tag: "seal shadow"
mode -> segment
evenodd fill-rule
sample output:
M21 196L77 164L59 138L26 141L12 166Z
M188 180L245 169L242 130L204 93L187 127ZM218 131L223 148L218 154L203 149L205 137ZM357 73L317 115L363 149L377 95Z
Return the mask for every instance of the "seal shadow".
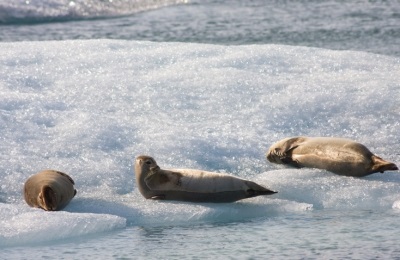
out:
M377 181L389 183L400 183L400 179L399 177L400 175L398 171L386 171L388 172L381 173L377 173L371 174L367 176L361 177L355 177L353 178L363 179L369 181Z
M140 213L138 210L130 207L121 203L95 198L74 198L70 203L64 210L71 213L82 213L103 214L114 215L120 217L125 218L128 226L132 225L135 219L139 218Z

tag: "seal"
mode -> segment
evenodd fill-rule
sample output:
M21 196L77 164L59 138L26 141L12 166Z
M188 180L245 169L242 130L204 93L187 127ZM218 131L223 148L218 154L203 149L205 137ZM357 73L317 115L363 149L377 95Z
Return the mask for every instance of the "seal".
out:
M28 178L24 186L24 198L28 205L32 207L42 208L47 211L56 211L61 209L65 207L72 199L76 195L77 191L75 190L73 185L75 184L72 178L66 174L62 172L53 170L44 170Z
M146 199L161 200L170 200L194 202L226 203L263 195L270 195L277 192L268 189L256 183L226 174L217 173L191 169L176 169L164 170L160 168L152 157L144 155L136 157L135 164L135 170L136 182L140 192Z
M321 137L293 137L281 140L272 145L266 155L269 162L280 164L285 164L299 168L306 167L322 169L332 172L339 175L358 177L362 177L379 172L398 170L398 167L393 163L387 161L375 155L365 146L352 140L343 138Z

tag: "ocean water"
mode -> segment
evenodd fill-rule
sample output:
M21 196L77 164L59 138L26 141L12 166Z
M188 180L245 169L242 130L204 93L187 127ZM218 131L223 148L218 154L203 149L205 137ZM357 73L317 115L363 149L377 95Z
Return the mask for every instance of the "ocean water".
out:
M398 1L369 1L365 0L349 1L315 1L213 0L90 0L12 0L0 0L0 41L53 40L82 39L112 39L145 40L161 42L192 42L231 45L254 44L278 44L317 47L340 50L358 50L390 55L400 56L400 5Z
M289 136L337 136L350 138L365 144L375 154L400 165L400 61L394 44L397 38L388 41L376 39L374 49L368 49L369 44L356 37L351 40L360 44L347 50L301 46L288 40L287 44L264 42L224 42L220 36L207 43L190 39L179 42L170 39L154 38L104 39L66 40L45 38L30 39L33 31L59 27L64 29L77 23L89 29L99 23L105 24L146 15L175 18L177 10L202 10L211 21L213 10L232 12L237 9L218 1L206 2L163 2L162 7L141 7L139 14L134 7L122 15L108 14L87 17L83 14L49 19L45 12L37 15L27 11L20 5L11 9L22 17L8 20L0 29L18 28L18 38L0 41L0 259L37 259L46 258L69 259L167 259L186 258L247 259L264 258L287 259L397 259L400 254L399 223L400 205L399 172L378 173L362 178L343 177L322 170L289 168L271 164L264 157L271 143ZM225 204L146 201L138 191L134 180L133 159L140 154L152 155L162 168L192 168L228 173L257 182L279 192L274 195ZM62 212L48 212L28 207L22 197L23 183L31 175L48 167L66 172L75 180L78 194ZM233 24L236 18L250 18L245 12L235 11L230 18ZM376 2L365 2L365 12L371 16L380 9L368 11ZM258 13L257 1L249 1L245 6L253 4L253 12ZM357 4L346 8L355 12ZM75 1L75 7L86 3ZM395 10L389 17L396 19ZM387 19L386 27L390 27L391 20ZM330 27L341 27L339 22ZM341 2L326 2L333 5Z

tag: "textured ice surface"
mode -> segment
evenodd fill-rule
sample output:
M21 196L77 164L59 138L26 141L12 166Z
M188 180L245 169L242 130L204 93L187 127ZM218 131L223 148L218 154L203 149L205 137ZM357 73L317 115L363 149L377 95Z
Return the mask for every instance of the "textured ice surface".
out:
M321 49L275 45L227 46L179 43L160 43L104 40L81 41L0 43L0 246L31 244L99 233L131 226L186 225L202 222L225 222L313 210L372 209L398 209L400 198L398 186L400 179L398 171L375 174L362 179L337 176L323 170L285 168L267 163L265 153L271 144L284 137L301 135L347 137L363 143L379 156L399 164L400 160L400 108L400 60L396 58L359 52L325 50ZM280 193L272 196L255 198L230 204L197 204L170 202L164 203L143 200L136 188L132 164L135 157L141 154L152 155L162 168L192 168L229 173L256 181ZM62 212L46 212L28 207L23 200L22 193L23 184L30 175L49 168L67 172L75 181L78 194Z

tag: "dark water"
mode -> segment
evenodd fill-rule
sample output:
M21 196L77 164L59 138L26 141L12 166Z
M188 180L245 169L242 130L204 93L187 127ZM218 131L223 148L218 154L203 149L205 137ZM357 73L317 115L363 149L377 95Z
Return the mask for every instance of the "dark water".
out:
M88 237L73 239L59 243L48 245L8 248L3 249L3 256L12 259L27 255L35 259L52 259L91 259L95 258L104 259L265 259L269 258L276 259L398 259L400 252L397 244L396 231L398 225L389 230L383 229L375 225L377 220L380 224L393 221L389 218L399 216L388 212L354 211L343 221L343 216L328 211L318 212L308 214L268 219L259 219L254 221L219 224L205 224L186 226L148 227L129 227L121 231L112 232L96 238Z
M33 41L79 39L94 39L105 38L112 39L145 40L163 42L167 41L190 42L233 45L246 44L282 44L307 46L343 50L359 50L394 56L400 56L400 1L273 1L253 0L249 1L233 0L194 0L187 3L158 8L129 15L114 18L77 20L73 17L67 22L59 21L43 23L34 23L28 19L18 23L6 23L0 24L0 41Z

